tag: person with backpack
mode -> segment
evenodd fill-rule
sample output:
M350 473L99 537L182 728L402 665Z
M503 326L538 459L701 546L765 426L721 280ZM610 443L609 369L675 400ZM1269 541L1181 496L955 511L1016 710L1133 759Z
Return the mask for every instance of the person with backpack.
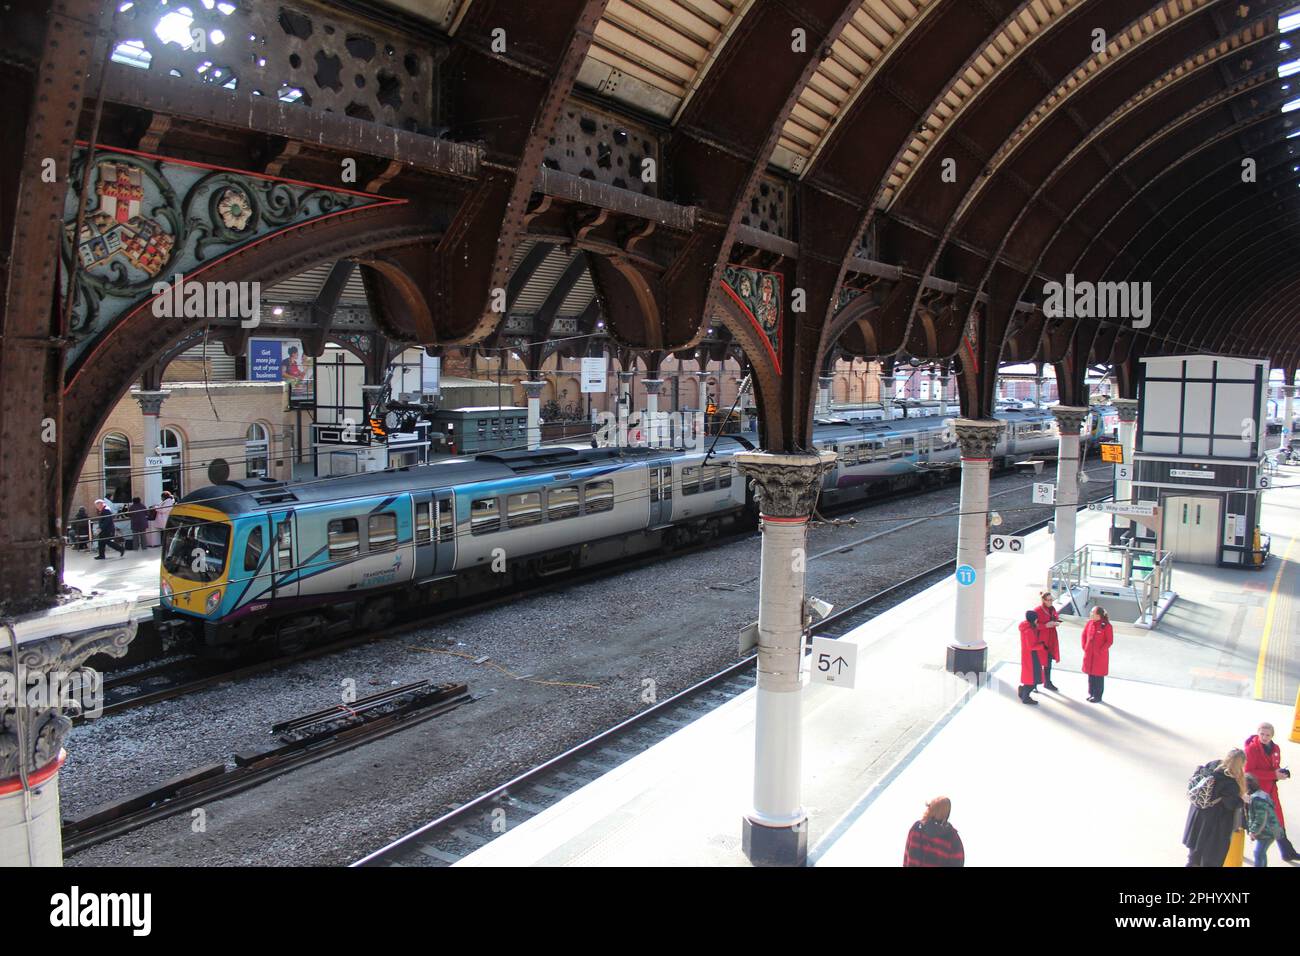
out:
M1022 703L1037 706L1038 702L1029 696L1037 690L1037 685L1041 682L1047 654L1047 650L1042 636L1038 629L1038 613L1034 610L1026 611L1025 620L1019 624L1021 639L1021 670L1019 696Z
M1190 805L1182 843L1189 851L1187 867L1221 867L1227 855L1233 833L1237 826L1238 814L1247 802L1244 774L1246 756L1243 750L1233 748L1221 761L1212 761L1197 768L1189 781L1188 792Z
M1245 773L1245 784L1249 799L1246 828L1251 840L1255 841L1254 862L1255 867L1267 867L1267 849L1283 832L1272 798L1261 786L1259 782L1253 774Z
M950 823L951 803L950 798L939 796L928 802L922 818L914 823L908 832L903 867L964 867L964 847L957 831Z
M1289 862L1299 858L1285 831L1285 819L1278 789L1278 781L1290 779L1290 772L1281 766L1281 749L1275 740L1275 730L1272 724L1266 722L1259 725L1257 732L1245 741L1246 764L1244 769L1256 778L1262 790L1270 797L1279 822L1279 831L1276 840L1283 861Z
M1091 703L1101 703L1104 690L1104 677L1108 674L1109 650L1113 643L1113 630L1106 610L1100 606L1094 606L1082 632L1083 670L1088 676L1088 685L1089 695L1086 700Z

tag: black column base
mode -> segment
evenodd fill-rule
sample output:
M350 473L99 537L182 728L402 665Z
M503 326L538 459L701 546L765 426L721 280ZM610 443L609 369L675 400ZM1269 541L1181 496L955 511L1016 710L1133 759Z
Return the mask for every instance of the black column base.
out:
M946 666L947 671L954 674L975 673L982 674L987 671L987 646L978 649L949 645L947 649Z
M773 867L777 866L798 867L806 865L807 857L807 820L793 827L767 827L744 818L742 822L742 849L749 861L755 866Z

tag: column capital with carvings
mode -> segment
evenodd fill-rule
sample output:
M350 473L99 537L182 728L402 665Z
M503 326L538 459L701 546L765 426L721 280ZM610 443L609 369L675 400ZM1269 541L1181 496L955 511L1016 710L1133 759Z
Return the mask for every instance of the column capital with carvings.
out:
M1127 423L1135 423L1137 419L1139 402L1135 399L1117 398L1113 398L1110 403L1116 408L1120 422Z
M833 385L835 380L833 376L819 376L819 387L823 389L830 389Z
M160 414L161 404L171 395L170 391L141 391L133 391L130 396L139 402L143 414L156 416Z
M1051 409L1053 415L1056 419L1061 433L1069 435L1076 435L1080 433L1083 423L1091 410L1086 407L1058 406Z
M540 399L541 395L546 383L543 381L524 381L521 384L528 399Z
M647 395L659 395L661 388L664 383L662 379L645 379L641 381L645 389Z
M19 756L25 752L21 765L29 774L57 760L75 716L94 712L102 703L102 680L96 671L80 666L97 653L122 658L135 635L137 624L130 618L135 605L117 598L86 598L39 613L24 615L0 625L0 676L0 682L6 689L3 698L18 694L17 700L0 699L0 779L16 777L20 772ZM13 651L17 642L17 661Z
M837 456L834 452L822 451L815 454L785 454L757 451L748 451L735 454L733 459L742 475L754 480L757 485L761 515L770 518L807 518L811 512L820 487L822 476L832 467Z
M635 376L633 372L620 371L618 374L619 380L624 384L630 384Z
M953 428L960 446L962 459L986 460L991 458L1005 426L1001 421L957 418L953 420Z

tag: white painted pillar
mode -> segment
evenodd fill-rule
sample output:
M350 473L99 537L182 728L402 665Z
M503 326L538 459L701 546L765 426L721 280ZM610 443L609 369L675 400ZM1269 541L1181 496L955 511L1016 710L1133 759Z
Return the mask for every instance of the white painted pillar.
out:
M895 411L893 406L896 382L892 371L882 372L881 385L881 400L885 420L892 420Z
M617 443L620 447L629 444L628 435L632 416L631 397L631 387L634 373L622 371L619 374L619 402L616 416L618 420L618 432L619 436Z
M809 455L789 455L755 451L739 453L733 457L741 473L758 484L761 531L760 581L753 802L743 821L742 845L747 858L756 865L803 865L807 855L807 814L801 803L802 726L801 716L806 526L822 476L836 459L832 451Z
M24 793L21 777L0 781L0 867L62 867L61 824L58 773L65 754L61 752L57 761L28 775L28 790Z
M663 443L660 427L658 404L659 394L664 381L660 379L647 379L641 381L646 391L646 405L643 430L646 437L646 442L649 447L659 448Z
M1054 564L1064 560L1074 553L1076 546L1076 520L1079 489L1078 477L1080 453L1080 430L1089 410L1084 408L1057 405L1052 410L1053 416L1057 419L1059 434L1057 482L1056 494Z
M143 437L142 443L145 459L159 456L157 449L161 440L160 413L161 405L171 393L167 391L147 391L141 390L131 394L139 403L142 410ZM146 464L143 470L143 481L142 500L147 508L160 504L162 491L162 476L160 467Z
M817 414L824 416L830 416L832 412L832 389L834 381L833 376L819 376L819 388L817 410Z
M1294 402L1296 388L1289 384L1283 387L1284 399L1284 404L1281 439L1281 447L1286 448L1292 439L1294 415L1295 415Z
M528 449L533 451L541 447L540 412L540 397L545 385L545 381L526 381L521 383L524 389L527 399L527 435Z
M1116 407L1119 416L1118 435L1125 464L1132 466L1135 451L1136 425L1138 402L1134 399L1114 398L1111 403ZM1121 480L1116 482L1115 501L1120 502L1132 501L1132 481Z
M986 584L985 571L988 539L989 481L992 455L1003 427L1000 421L957 418L953 425L961 450L961 480L956 561L957 590L954 611L953 640L947 651L947 670L953 673L984 673L987 669L987 645L984 638L984 615Z

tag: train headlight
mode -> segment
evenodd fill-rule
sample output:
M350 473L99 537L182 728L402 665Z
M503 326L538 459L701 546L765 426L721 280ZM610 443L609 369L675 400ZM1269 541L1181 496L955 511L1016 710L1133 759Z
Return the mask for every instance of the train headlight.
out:
M215 612L221 603L222 595L222 590L219 588L210 593L205 603L206 613L211 614Z

